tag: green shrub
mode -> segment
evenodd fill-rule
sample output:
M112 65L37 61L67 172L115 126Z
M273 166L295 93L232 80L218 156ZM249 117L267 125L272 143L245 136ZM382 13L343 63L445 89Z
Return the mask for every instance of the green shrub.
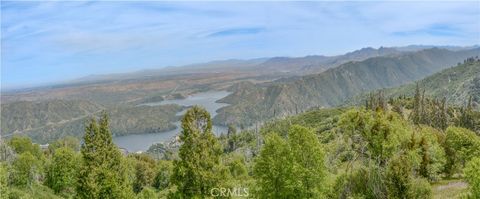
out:
M392 158L389 162L387 166L386 175L386 180L388 189L389 197L392 198L407 198L410 187L410 183L411 183L413 178L412 173L412 166L407 156L403 155L399 155Z
M2 195L3 196L7 196L9 194L8 181L8 174L6 165L5 165L2 163L0 163L0 198L3 199Z
M422 199L431 198L432 196L432 190L430 184L427 179L421 178L416 178L415 180L414 178L410 184L410 185L408 193L408 198L411 199Z
M24 152L16 158L13 162L11 166L10 179L10 184L17 186L25 186L30 185L34 182L35 182L37 177L39 168L38 166L38 162L34 156L29 152Z
M343 114L342 114L338 123L338 132L343 134L348 141L353 149L357 151L364 151L361 155L374 160L379 160L382 165L400 149L409 141L408 139L412 132L410 126L396 114L391 114L380 112L376 112L365 110L351 110Z
M441 173L444 169L446 162L446 158L444 149L440 143L443 138L443 133L431 127L422 126L419 133L420 137L418 140L418 148L420 159L419 171L420 175L426 178L431 181L436 181L440 179Z
M146 188L143 188L141 192L137 195L137 199L151 199L158 198L157 194L154 189L153 189L149 187L144 187Z
M51 164L49 164L47 168L45 184L52 189L56 193L64 192L69 193L74 193L74 187L76 186L77 178L77 171L79 163L80 162L78 157L72 149L64 147L61 147L56 149L52 157Z
M380 166L374 164L370 164L370 166L362 166L353 170L349 173L346 173L339 176L337 178L334 185L328 193L327 198L387 198L387 187L385 186L383 174L383 168L379 167Z
M469 183L469 189L470 195L471 197L476 199L480 198L480 157L477 157L472 159L472 160L468 162L464 170L465 176L466 181Z
M451 175L458 171L472 158L475 157L480 156L480 138L473 132L467 129L455 127L449 127L446 131L445 147L447 158L447 163L445 169L447 174Z
M166 189L170 184L170 179L172 175L173 169L173 165L172 161L164 160L159 160L157 164L157 170L155 176L155 178L153 180L153 187L160 190Z

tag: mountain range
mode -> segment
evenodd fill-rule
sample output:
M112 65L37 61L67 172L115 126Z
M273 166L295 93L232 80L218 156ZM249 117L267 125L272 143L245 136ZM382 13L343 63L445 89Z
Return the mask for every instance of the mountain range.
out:
M98 115L105 109L111 116L112 132L116 135L162 132L174 128L173 122L178 120L176 113L185 108L177 105L166 105L151 107L137 105L144 103L184 97L194 93L212 90L227 90L232 93L219 101L230 105L218 110L213 122L220 125L235 124L239 126L247 126L274 118L299 113L314 107L332 107L341 105L351 99L361 98L361 94L384 88L390 88L405 85L390 91L391 95L411 92L412 85L406 85L458 64L469 57L474 57L480 55L480 48L447 46L439 48L428 48L431 46L409 46L386 48L365 48L341 55L333 56L314 55L302 57L284 57L262 58L247 60L224 60L178 67L171 67L121 74L89 76L66 83L44 87L2 92L1 101L1 135L26 134L38 142L46 142L67 135L80 137L83 133L83 123L89 116ZM451 103L459 103L468 95L478 96L478 65L473 65L464 70L454 70L453 74L447 70L448 75L444 75L423 81L433 95L440 96L451 95ZM459 76L460 71L470 71L468 76ZM436 85L445 85L435 90ZM446 86L454 83L455 86Z
M234 123L244 125L250 125L256 121L261 121L280 116L294 114L315 107L328 107L337 106L352 97L361 93L383 88L389 88L416 81L441 70L456 65L469 57L474 57L480 55L480 48L465 50L453 51L437 48L433 48L414 52L403 53L396 56L382 56L370 58L362 61L352 61L318 74L304 76L299 78L284 79L280 81L261 84L245 84L232 87L233 93L219 102L232 104L219 110L214 120L220 123Z

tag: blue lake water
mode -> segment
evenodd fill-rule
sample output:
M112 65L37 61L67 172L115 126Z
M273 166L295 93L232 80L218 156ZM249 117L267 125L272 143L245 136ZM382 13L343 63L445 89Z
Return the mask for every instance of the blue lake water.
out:
M173 130L158 133L144 134L137 134L122 136L114 137L113 140L119 147L127 149L130 152L145 151L153 144L161 142L169 141L175 136L180 133L180 122L178 121L174 124L178 127ZM176 104L184 106L188 106L199 105L203 107L210 112L212 118L216 115L216 111L221 108L229 104L224 103L220 103L214 102L227 96L231 92L223 91L210 91L208 92L199 93L189 96L185 99L165 100L160 102L141 104L147 106L153 106L169 104ZM222 133L226 133L227 129L225 126L219 126L215 125L212 127L214 134L219 135ZM179 116L183 115L185 113L186 109L176 114Z

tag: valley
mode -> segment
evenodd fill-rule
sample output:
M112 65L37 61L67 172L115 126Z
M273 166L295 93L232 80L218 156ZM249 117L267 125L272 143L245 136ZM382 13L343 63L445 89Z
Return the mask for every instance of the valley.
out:
M8 1L0 1L0 53L0 199L294 199L480 199L480 1L198 1Z
M176 139L181 130L180 121L174 122L175 128L171 130L157 133L151 133L127 135L114 137L113 141L117 144L116 145L129 151L130 152L146 151L151 146L157 143L167 143ZM186 97L185 99L178 99L168 100L136 105L139 106L145 106L147 107L151 106L172 105L172 104L186 107L190 107L196 105L204 107L211 114L211 118L215 116L220 108L229 105L224 103L217 103L216 101L228 95L230 93L223 91L211 91L207 92L199 93ZM215 135L226 134L228 129L225 126L215 125L212 128ZM180 118L186 113L186 108L174 115Z
M169 68L157 71L141 72L120 75L96 76L80 79L76 83L8 92L2 95L2 127L1 136L5 138L21 135L29 136L35 142L43 144L67 136L82 138L84 131L84 125L90 117L99 117L104 110L112 118L111 125L114 143L130 152L145 151L151 146L160 143L175 142L180 131L180 119L188 107L199 105L206 108L213 119L213 133L218 136L227 133L227 126L232 125L242 130L255 129L272 120L302 113L311 109L343 106L362 105L369 93L384 88L386 98L413 94L415 81L427 90L427 95L438 98L446 95L448 103L459 105L467 100L468 96L473 96L473 103L479 103L478 81L480 67L477 62L467 62L466 58L480 55L480 49L476 48L453 51L439 48L423 49L416 51L402 51L391 48L365 48L344 55L331 57L321 56L310 56L299 58L277 58L240 61L221 61L177 68Z
M79 138L83 135L83 124L88 116L98 115L102 110L106 110L112 117L117 118L112 121L113 136L131 135L136 137L140 134L166 134L158 136L163 138L177 127L179 117L175 112L193 104L166 105L165 102L185 99L200 93L215 91L234 92L228 96L220 98L213 97L220 103L226 103L232 105L220 107L218 115L214 114L214 123L218 126L234 125L245 128L251 128L254 121L262 122L271 118L270 114L276 111L278 115L294 113L291 108L286 112L282 110L266 110L268 104L258 106L254 109L244 110L239 109L241 103L246 105L254 100L260 103L264 103L254 97L251 93L265 94L263 85L272 85L270 92L266 97L273 97L278 90L274 85L279 84L292 85L294 81L312 77L311 73L318 74L330 73L331 69L375 57L384 57L388 59L412 52L393 48L386 48L382 47L377 49L371 48L363 48L343 55L333 56L277 57L246 60L226 60L159 69L146 70L131 73L104 75L94 75L54 85L34 88L2 91L2 129L0 135L7 137L14 135L29 135L35 142L44 143L69 135ZM58 115L72 112L71 107L85 107L83 103L90 104L82 114L72 115ZM142 104L153 104L160 101L160 106L138 106ZM297 112L305 110L309 105L303 107L296 107ZM52 109L52 107L65 105L70 107ZM243 89L249 89L242 94L238 94ZM63 121L59 121L56 117L61 117ZM148 143L142 149L148 148ZM43 115L39 121L39 114ZM21 107L20 104L29 104ZM241 97L237 100L234 96ZM237 111L242 111L243 116ZM241 116L242 120L237 119Z

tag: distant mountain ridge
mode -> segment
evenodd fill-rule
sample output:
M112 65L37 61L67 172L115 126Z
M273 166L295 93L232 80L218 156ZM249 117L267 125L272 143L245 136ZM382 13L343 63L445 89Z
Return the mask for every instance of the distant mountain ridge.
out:
M242 72L255 71L262 74L285 73L291 73L295 75L301 75L314 72L316 73L321 72L329 68L351 61L356 61L378 56L383 56L403 53L393 48L389 48L381 47L377 49L369 47L347 53L343 55L334 56L312 55L301 57L283 57L261 58L243 60L239 59L221 60L175 67L167 67L159 69L149 69L135 72L115 74L99 75L92 75L71 81L74 83L112 81L130 79L136 79L155 76L161 76L176 75L198 73L207 73L224 72L228 71L232 72Z
M313 107L329 107L339 105L345 100L361 93L377 89L397 86L418 80L448 67L455 65L468 57L480 55L480 48L460 51L452 51L436 48L392 56L373 57L360 62L349 62L321 73L288 80L262 85L256 85L238 90L220 101L233 105L221 109L215 119L216 123L235 123L249 125L256 121L261 121L270 118L290 114L294 114Z
M56 84L49 84L38 88L49 88L62 87L72 85L79 85L110 82L137 79L181 75L199 73L216 73L228 71L243 72L249 72L254 71L260 74L264 75L281 73L282 74L288 73L292 75L303 75L322 72L329 68L337 66L350 61L359 61L373 57L380 56L397 55L402 53L422 50L434 47L433 45L412 45L400 47L380 47L377 49L371 47L367 47L340 55L332 56L312 55L301 57L281 57L259 58L243 60L239 59L220 60L203 63L185 65L183 66L173 66L156 69L149 69L133 72L111 74L91 75L68 81L61 82ZM458 46L437 46L440 48L452 50L463 50L478 47L477 45L464 47ZM24 88L20 89L11 89L8 91L16 91L31 90L36 88Z
M272 58L255 67L260 70L277 71L285 73L292 73L302 75L322 72L330 68L352 61L359 61L373 57L382 56L397 55L403 53L393 48L389 48L381 47L377 49L368 47L341 55L335 56L330 56L314 55L302 57L295 57L291 58L287 57L276 57Z
M448 50L453 51L464 50L468 50L478 48L480 47L479 43L475 45L467 46L461 46L443 45L412 45L397 47L392 47L400 51L416 51L423 50L431 48L439 48Z
M71 82L99 81L141 78L146 76L169 75L202 72L220 72L226 70L233 70L244 71L257 70L257 72L271 73L274 72L293 72L299 74L308 74L312 72L321 72L331 67L337 66L350 61L359 61L373 57L380 56L397 55L406 52L411 52L423 50L431 48L440 48L454 51L459 50L466 50L478 48L478 45L470 46L446 46L424 45L411 45L399 47L378 47L380 48L367 47L340 55L333 56L315 55L309 55L302 57L278 57L246 59L245 60L239 59L218 60L204 63L190 64L182 66L173 66L157 69L148 69L135 72L115 74L96 75L92 75L74 80Z

